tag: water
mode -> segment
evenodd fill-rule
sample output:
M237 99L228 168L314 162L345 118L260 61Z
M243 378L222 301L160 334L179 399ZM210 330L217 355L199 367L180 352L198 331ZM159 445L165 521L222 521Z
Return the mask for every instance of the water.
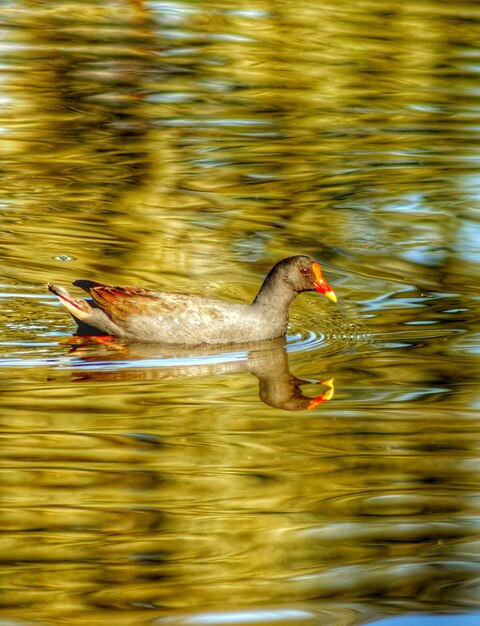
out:
M410 2L254 2L71 2L2 3L0 62L1 259L0 314L1 465L0 486L2 620L14 624L89 624L355 626L368 623L444 625L469 626L479 620L479 313L478 278L480 257L478 99L480 9L476 3ZM337 306L315 294L302 294L293 305L288 338L263 344L192 350L72 340L73 323L44 285L50 281L66 286L78 277L197 293L245 302L251 300L272 263L295 253L317 257L340 300Z

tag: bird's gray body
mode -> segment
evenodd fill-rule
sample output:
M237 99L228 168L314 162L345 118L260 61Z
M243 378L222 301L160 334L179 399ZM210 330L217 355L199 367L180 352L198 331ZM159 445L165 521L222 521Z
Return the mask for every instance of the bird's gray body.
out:
M73 283L86 291L92 297L91 301L74 298L64 288L49 284L48 289L56 294L78 323L80 329L87 330L88 334L112 335L130 341L184 345L221 344L269 340L284 335L287 331L289 307L299 292L317 289L315 279L319 276L313 272L312 265L320 266L308 257L298 256L282 260L271 270L252 304L233 303L189 294L155 291L139 288L113 286L86 280L80 280Z

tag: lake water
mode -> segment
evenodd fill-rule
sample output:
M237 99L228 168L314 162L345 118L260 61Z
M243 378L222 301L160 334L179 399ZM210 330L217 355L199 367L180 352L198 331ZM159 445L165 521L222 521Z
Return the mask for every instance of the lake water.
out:
M445 625L480 624L480 300L480 5L476 2L342 0L175 2L104 1L16 2L2 1L0 52L1 323L0 616L2 625L115 624L154 626L276 626ZM305 253L318 259L339 300L338 306L316 294L301 294L294 303L286 342L186 350L115 343L87 343L72 339L74 323L44 285L49 281L66 286L78 278L204 294L245 303L252 299L269 268L282 257Z

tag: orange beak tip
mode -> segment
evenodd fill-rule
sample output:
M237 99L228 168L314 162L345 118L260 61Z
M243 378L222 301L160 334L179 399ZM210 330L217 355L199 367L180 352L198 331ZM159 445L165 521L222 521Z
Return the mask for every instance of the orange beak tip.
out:
M337 303L337 297L333 290L328 290L330 291L326 291L324 295L335 303Z
M334 291L324 282L318 282L314 284L316 290L320 293L324 295L331 300L336 303L337 301L337 297Z

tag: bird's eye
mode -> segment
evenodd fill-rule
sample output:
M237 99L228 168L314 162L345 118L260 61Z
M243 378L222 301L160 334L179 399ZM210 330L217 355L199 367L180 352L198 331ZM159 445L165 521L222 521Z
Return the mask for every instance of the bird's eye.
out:
M306 268L301 268L300 271L302 274L306 274L308 273L308 269Z

